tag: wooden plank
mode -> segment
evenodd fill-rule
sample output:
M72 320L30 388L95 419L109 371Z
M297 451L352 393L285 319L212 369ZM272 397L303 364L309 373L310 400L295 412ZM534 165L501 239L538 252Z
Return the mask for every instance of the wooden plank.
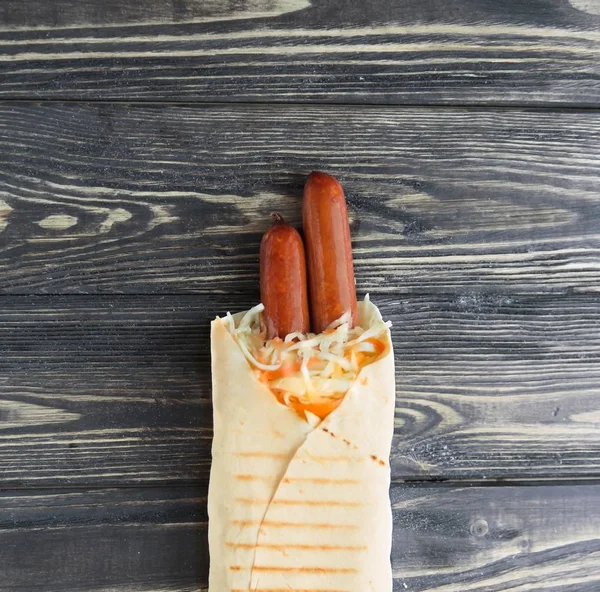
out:
M599 485L482 487L413 487L394 483L391 490L394 526L393 565L396 591L441 592L488 592L513 591L594 592L600 585L600 498ZM14 592L65 592L77 589L82 592L132 592L137 591L206 592L207 573L206 516L204 491L189 487L132 489L7 491L0 493L0 537L3 543L0 552L4 589Z
M393 567L396 578L394 591L433 592L543 592L592 592L600 587L599 496L598 485L583 485L526 487L422 488L392 487L394 525Z
M133 3L92 0L83 5L67 0L5 0L2 4L0 39L0 98L28 98L218 101L311 101L406 104L506 104L536 105L559 104L598 106L599 88L600 10L594 0L547 0L534 2L479 0L407 0L400 3L389 0L370 0L366 7L347 0L256 0L249 2L174 0L145 0Z
M208 325L215 314L245 309L256 301L237 297L191 296L166 297L141 296L71 297L3 297L0 301L0 486L172 483L207 479L211 437L210 380ZM374 298L386 318L392 319L397 366L396 436L392 456L392 469L395 479L498 479L583 477L600 475L599 389L600 377L600 304L595 296L521 298L465 293L453 295L409 299L390 296Z
M511 110L405 109L307 106L201 107L78 104L0 105L0 217L0 291L5 293L182 292L256 292L259 242L274 209L299 225L301 190L305 175L314 168L330 170L341 178L347 190L352 222L358 286L364 290L405 294L468 291L513 294L596 292L600 289L598 219L600 215L600 113L592 111L542 112Z
M207 527L205 490L189 487L176 488L108 489L88 491L84 489L59 490L49 489L0 492L0 567L2 574L1 590L14 592L64 592L76 590L82 592L141 592L194 592L207 582L208 560Z

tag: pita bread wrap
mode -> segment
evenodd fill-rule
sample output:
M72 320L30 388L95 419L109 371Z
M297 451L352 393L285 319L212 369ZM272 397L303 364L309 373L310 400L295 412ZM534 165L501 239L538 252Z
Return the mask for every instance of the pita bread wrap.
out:
M209 592L392 592L390 559L392 520L389 498L390 471L388 462L393 432L395 397L393 351L388 327L383 328L384 351L374 362L362 368L340 405L314 427L294 410L279 402L267 385L260 381L228 327L228 319L217 318L211 326L214 421L213 457L208 498L210 565ZM359 303L359 326L366 329L381 321L379 310L369 300Z

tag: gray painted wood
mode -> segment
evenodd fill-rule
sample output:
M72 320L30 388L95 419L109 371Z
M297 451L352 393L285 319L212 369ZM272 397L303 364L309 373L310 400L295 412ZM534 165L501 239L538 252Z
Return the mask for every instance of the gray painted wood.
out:
M270 212L277 209L298 226L302 180L311 169L326 169L340 177L348 192L359 292L369 291L394 324L398 392L393 452L394 592L596 592L600 587L598 461L600 457L598 251L600 112L573 107L599 107L600 2L596 0L402 0L254 0L250 2L5 0L0 7L0 100L0 112L0 592L207 592L206 497L211 432L208 322L216 313L244 308L257 301L258 244ZM243 104L195 106L103 103L18 103L19 99L221 102ZM476 105L496 108L389 108L382 105Z
M82 3L69 0L4 0L0 9L0 98L33 98L207 101L288 101L412 104L576 105L599 106L600 9L596 0L507 0L498 3L491 0L371 0L367 3L350 0L259 0L240 2L181 0L128 2L92 0Z
M310 169L325 169L341 177L348 194L359 290L395 294L480 292L509 295L596 293L600 287L597 270L600 254L597 221L600 216L600 118L595 111L550 111L281 106L188 107L87 104L5 104L0 106L0 218L0 293L183 293L256 293L258 282L258 245L274 209L299 226L302 184Z
M6 296L0 299L0 484L18 486L181 483L191 480L207 481L210 458L211 421L208 325L214 315L245 309L258 301L250 297L180 296L81 296L45 297ZM395 479L502 479L586 477L600 475L599 399L600 365L600 305L595 296L518 298L469 292L457 295L413 297L372 296L386 318L392 319L397 373L396 437L391 459Z

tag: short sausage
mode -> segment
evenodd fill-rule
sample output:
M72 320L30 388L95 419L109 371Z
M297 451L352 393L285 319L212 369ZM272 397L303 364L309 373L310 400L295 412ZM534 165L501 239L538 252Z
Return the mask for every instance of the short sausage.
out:
M355 325L357 321L357 303L349 224L346 202L343 190L339 182L332 176L319 172L311 172L304 187L303 206L303 225L306 244L312 327L313 332L320 333L347 311L351 312L351 325Z
M272 214L275 223L263 234L260 250L260 283L261 301L265 308L263 316L268 338L278 337L283 338L288 334L294 332L308 333L310 329L310 320L308 306L305 251L302 239L297 231L283 220L279 214Z

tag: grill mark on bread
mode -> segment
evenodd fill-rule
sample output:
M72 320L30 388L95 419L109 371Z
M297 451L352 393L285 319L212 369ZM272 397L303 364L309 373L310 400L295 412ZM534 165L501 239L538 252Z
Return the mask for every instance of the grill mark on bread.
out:
M290 588L268 588L270 589L262 588L254 588L252 592L350 592L349 590L313 588L309 589L295 589L291 590ZM248 589L233 589L229 592L248 592Z
M259 475L245 474L239 474L234 476L236 480L245 481L273 481L275 477Z
M342 442L356 450L360 448L345 438L341 438ZM321 429L324 433L329 434L332 438L337 438L338 436L327 428L326 427L322 427Z
M290 505L297 505L320 506L343 507L358 507L364 505L362 502L332 500L303 500L281 499L274 499L271 504Z
M357 485L361 484L361 480L351 479L344 479L313 477L284 477L281 482L285 484L300 483L309 483L329 485ZM275 477L267 475L239 474L234 476L235 479L241 481L273 481Z
M315 455L309 454L309 458L317 462L324 462L322 463L331 462L361 462L364 460L360 457L355 457L343 455Z
M356 479L340 479L330 478L308 477L286 477L282 479L282 483L287 484L298 482L307 483L323 484L348 485L356 485L361 484L361 481Z
M227 542L226 545L231 548L249 549L260 548L279 550L288 550L286 549L301 550L338 551L365 551L369 548L367 546L347 545L330 545L308 544L260 544Z
M359 573L356 568L319 567L299 567L277 566L258 566L254 565L251 569L256 572L290 573L313 573L318 574L333 573L342 574ZM235 565L228 568L233 571L240 571L243 569L249 569L251 568L242 568L241 566Z
M358 573L357 568L317 567L299 567L277 566L261 566L245 567L238 565L231 565L228 570L237 572L245 570L250 570L260 572L287 573L315 573L319 574L324 573L332 573L343 574Z
M297 505L320 506L345 507L355 507L362 506L363 502L320 500L304 500L282 499L274 499L270 502L267 500L248 498L243 498L235 498L235 501L243 504L250 505L275 505Z
M289 455L282 453L278 453L263 451L246 451L242 452L238 452L232 453L236 456L244 457L249 458L267 458L288 459Z
M370 455L370 458L375 462L381 466L386 466L386 462L374 455Z
M248 526L266 526L276 528L296 528L319 529L331 529L356 530L360 527L354 524L340 524L318 523L291 522L279 521L271 521L267 520L260 522L261 521L243 520L233 520L229 523L236 525L245 527Z

